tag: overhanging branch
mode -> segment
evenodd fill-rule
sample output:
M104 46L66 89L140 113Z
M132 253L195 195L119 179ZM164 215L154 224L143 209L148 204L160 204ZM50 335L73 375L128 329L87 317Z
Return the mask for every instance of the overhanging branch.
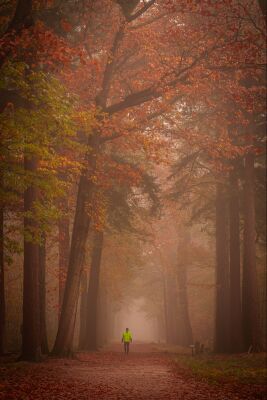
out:
M134 14L126 18L127 22L131 22L133 21L145 13L155 2L155 0L151 0L148 2L140 9Z
M139 105L151 100L156 97L160 96L160 94L157 95L156 91L155 91L154 87L150 87L139 92L128 95L125 99L120 102L114 104L105 108L104 111L110 115L123 110L127 109L127 108Z

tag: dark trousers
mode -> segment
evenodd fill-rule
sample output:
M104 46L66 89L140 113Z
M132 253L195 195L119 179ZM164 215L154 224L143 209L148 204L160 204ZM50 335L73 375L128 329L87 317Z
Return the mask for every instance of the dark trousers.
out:
M128 342L124 342L124 349L125 353L127 353L128 355L129 351L129 347L130 343Z

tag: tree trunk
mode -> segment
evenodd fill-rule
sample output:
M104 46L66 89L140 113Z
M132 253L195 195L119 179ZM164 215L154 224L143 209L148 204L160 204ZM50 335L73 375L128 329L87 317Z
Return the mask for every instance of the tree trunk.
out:
M61 313L59 323L58 331L53 351L53 353L61 356L68 353L71 345L68 339L72 321L79 294L79 288L85 250L86 242L91 221L91 217L87 210L93 195L94 186L93 179L90 179L94 174L96 166L96 158L100 148L100 139L97 131L88 139L88 153L87 158L88 166L88 170L84 171L80 178L78 192L74 222L71 243L68 270ZM110 55L106 64L103 76L102 88L101 92L96 99L96 104L106 110L106 104L113 73L113 66L116 53L121 42L124 28L121 26L114 38L113 44Z
M214 348L216 352L223 353L227 352L229 349L229 253L227 231L227 201L223 185L219 183L216 189L216 300L215 323L215 333Z
M23 295L23 316L22 339L22 351L21 360L38 361L40 358L41 349L40 348L40 304L39 281L39 246L33 239L28 237L29 233L35 232L36 224L32 217L25 215L24 220L24 260ZM32 186L27 188L24 194L24 208L25 214L34 211L34 204L37 200L37 189ZM34 174L37 170L37 159L24 159L25 170Z
M115 329L116 313L115 309L113 304L112 306L112 302L106 289L104 289L105 291L105 297L104 295L105 301L105 313L107 321L108 321L107 326L108 329L104 332L104 336L105 340L104 343L110 343L114 340L121 339L121 337L117 338L117 333Z
M184 346L188 346L193 343L193 336L191 323L189 313L188 305L187 282L187 269L189 265L189 256L190 234L185 230L183 238L179 244L178 251L178 258L179 256L179 247L183 252L183 260L178 260L177 277L178 294L179 308L179 322L180 320L178 336L179 340L178 344Z
M68 268L70 240L69 227L69 219L68 214L60 219L58 223L59 253L59 317L60 315L63 301L64 291L67 273ZM63 209L64 212L68 212L68 199L62 199L60 205Z
M2 33L1 37L9 35L7 43L12 39L13 41L17 35L19 35L20 31L24 28L28 28L34 24L34 20L32 16L32 0L18 0L16 6L15 12L12 19L10 21L6 30ZM0 54L0 67L3 65L8 56L10 52L9 46L6 46L4 41L3 51Z
M79 342L79 348L80 350L84 350L86 346L86 333L87 335L86 329L86 325L87 309L86 304L87 306L87 275L85 271L84 270L82 274L81 285L81 290L80 311L80 321Z
M2 207L0 210L0 355L4 354L4 347L5 327L5 292L4 271L4 212Z
M59 323L58 331L55 344L53 351L54 354L63 355L68 354L70 349L70 344L67 339L69 330L71 329L71 322L75 311L75 307L79 293L79 288L86 242L88 234L91 219L86 210L86 205L90 200L92 193L92 183L89 182L85 175L82 175L80 179L79 186L76 209L74 224L72 235L69 263L64 295Z
M89 140L88 147L89 148L87 161L88 163L88 170L83 173L80 179L79 183L76 208L71 243L68 270L63 299L62 307L57 335L53 351L53 354L63 356L70 353L71 349L71 338L69 332L72 326L74 316L79 294L80 281L85 253L87 239L91 220L91 215L87 212L87 208L92 198L94 186L93 182L90 178L94 173L96 165L96 157L99 150L99 139L97 135L92 135Z
M242 348L242 328L241 305L240 271L240 232L239 209L239 194L238 179L236 169L235 169L230 172L229 179L229 228L230 250L230 337L229 350L232 352L240 352Z
M169 287L169 283L168 274L165 278L165 292L166 310L166 340L167 344L173 344L172 325L171 313L170 306L171 308L170 302Z
M166 337L166 333L164 327L164 318L163 313L159 313L156 318L156 324L157 328L156 331L158 335L157 339L159 343L164 342Z
M67 355L72 358L73 358L74 354L74 348L75 344L74 342L75 336L75 332L77 317L78 299L78 297L76 303L76 304L73 317L71 326L69 339L68 339L70 344L69 347L68 353Z
M259 0L258 2L263 15L266 16L267 7L266 0Z
M14 31L18 32L23 28L27 28L33 25L34 21L32 17L32 0L18 0L14 16L9 25L8 30L9 31Z
M115 314L112 305L105 287L100 287L100 292L98 296L98 306L97 304L98 309L97 328L98 332L97 337L97 346L100 347L106 344L111 342L114 338Z
M92 257L90 272L89 282L88 286L87 307L86 333L87 334L86 347L87 350L97 350L97 307L98 303L99 281L100 275L101 259L103 247L103 242L104 238L103 231L95 233L93 246Z
M39 276L40 294L40 334L41 350L44 355L49 353L48 341L47 337L46 316L46 241L45 234L43 234L43 240L39 247L39 264L40 272Z
M177 344L178 334L178 330L177 332L178 327L177 310L177 294L176 281L173 274L169 271L168 273L167 271L166 282L166 292L167 314L167 325L168 339L168 343L173 344Z
M168 316L167 301L166 284L166 278L164 273L163 276L163 303L164 301L163 307L164 317L165 333L165 337L166 343L169 343L170 341L170 335L168 323Z
M102 346L106 343L109 338L108 335L111 335L112 326L112 321L110 313L108 311L107 299L106 292L104 288L100 288L99 295L98 293L97 316L97 348L101 347Z
M260 329L258 293L258 289L256 265L256 251L255 240L256 236L255 225L255 209L254 186L254 155L250 153L245 157L245 176L244 199L244 242L243 246L244 250L243 271L242 304L242 318L243 322L244 344L247 350L251 345L255 351L256 350L262 347Z
M71 317L69 328L69 329L66 335L66 342L68 345L64 351L63 356L69 358L73 359L74 357L74 340L76 324L77 317L78 299L77 297L77 300L74 306L74 311Z

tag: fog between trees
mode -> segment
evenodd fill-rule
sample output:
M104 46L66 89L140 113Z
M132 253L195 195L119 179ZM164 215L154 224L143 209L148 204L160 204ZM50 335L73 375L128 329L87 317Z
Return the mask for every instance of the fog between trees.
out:
M135 340L159 342L186 347L198 341L208 351L231 353L266 350L265 167L265 10L263 2L233 1L204 2L170 1L30 1L4 2L0 8L1 28L0 129L1 133L0 174L1 187L0 250L1 254L0 352L18 352L23 360L36 361L49 352L56 356L72 356L75 351L95 350L112 341L121 341L121 330L129 325Z

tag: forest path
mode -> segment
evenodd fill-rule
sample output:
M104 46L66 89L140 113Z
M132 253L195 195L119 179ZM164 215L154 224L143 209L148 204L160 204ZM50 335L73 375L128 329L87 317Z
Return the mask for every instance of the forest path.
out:
M151 345L133 344L129 356L125 355L122 351L122 345L114 345L99 352L91 353L78 353L78 360L49 359L39 364L28 363L24 362L0 365L0 399L33 400L45 399L56 400L137 400L214 400L226 400L263 399L264 397L256 397L244 390L227 385L209 385L196 379L191 375L178 368L169 355L156 351Z

